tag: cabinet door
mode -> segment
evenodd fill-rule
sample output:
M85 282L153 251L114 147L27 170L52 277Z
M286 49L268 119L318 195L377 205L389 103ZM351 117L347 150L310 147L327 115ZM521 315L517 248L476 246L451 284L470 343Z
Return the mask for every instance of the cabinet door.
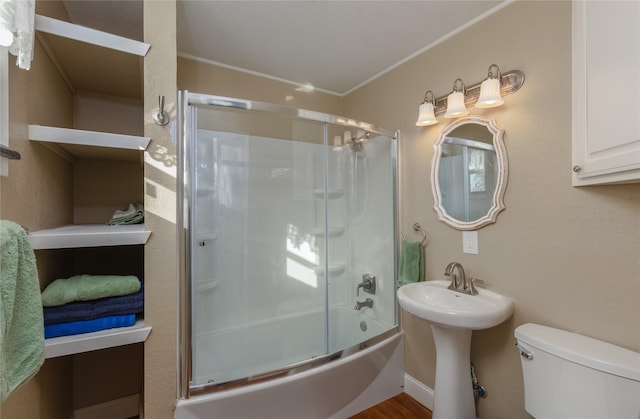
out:
M578 0L573 2L573 186L596 184L628 182L640 182L640 1L590 1Z

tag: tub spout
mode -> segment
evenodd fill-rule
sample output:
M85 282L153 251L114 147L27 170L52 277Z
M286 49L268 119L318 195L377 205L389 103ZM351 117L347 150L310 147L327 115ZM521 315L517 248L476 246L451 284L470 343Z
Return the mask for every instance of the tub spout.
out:
M367 307L372 308L373 304L373 300L370 298L366 298L366 300L362 302L356 302L356 304L354 308L355 310L359 310L363 307Z

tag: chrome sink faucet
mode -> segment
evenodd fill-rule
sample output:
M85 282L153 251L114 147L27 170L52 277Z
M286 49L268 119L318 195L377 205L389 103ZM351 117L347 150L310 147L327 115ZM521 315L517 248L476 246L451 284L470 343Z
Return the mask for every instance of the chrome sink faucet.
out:
M452 262L447 265L445 270L444 275L451 278L451 283L447 288L455 291L464 292L467 287L467 282L465 272L463 267L460 263L456 262ZM457 269L458 273L453 272Z
M484 281L476 278L470 278L467 280L463 266L457 262L451 262L446 267L444 275L451 278L451 283L448 287L448 289L471 295L477 295L478 292L475 286L484 284ZM457 273L453 272L457 269Z

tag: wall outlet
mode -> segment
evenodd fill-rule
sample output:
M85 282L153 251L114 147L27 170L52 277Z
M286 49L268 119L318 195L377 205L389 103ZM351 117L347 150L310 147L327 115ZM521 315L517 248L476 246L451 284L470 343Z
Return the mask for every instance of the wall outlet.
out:
M478 254L478 231L463 231L462 233L463 249L463 253L472 254Z

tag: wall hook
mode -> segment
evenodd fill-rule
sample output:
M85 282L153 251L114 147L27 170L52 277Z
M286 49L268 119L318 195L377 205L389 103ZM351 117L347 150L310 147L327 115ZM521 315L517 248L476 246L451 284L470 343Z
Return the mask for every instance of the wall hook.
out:
M167 125L170 121L170 119L169 115L164 109L165 100L165 96L160 95L159 98L159 110L153 114L153 118L154 122L158 125L163 126Z

